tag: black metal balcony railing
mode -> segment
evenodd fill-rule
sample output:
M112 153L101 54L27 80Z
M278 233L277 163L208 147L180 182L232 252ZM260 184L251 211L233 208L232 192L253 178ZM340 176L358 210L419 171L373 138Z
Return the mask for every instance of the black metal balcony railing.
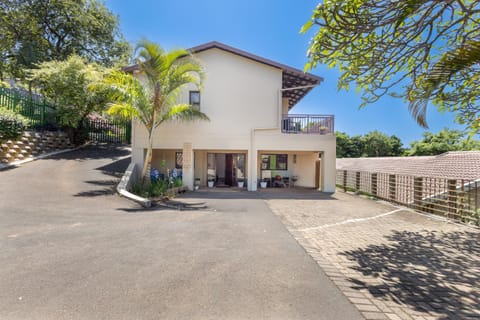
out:
M334 115L292 115L288 114L282 116L282 133L299 134L318 134L322 135L334 133Z

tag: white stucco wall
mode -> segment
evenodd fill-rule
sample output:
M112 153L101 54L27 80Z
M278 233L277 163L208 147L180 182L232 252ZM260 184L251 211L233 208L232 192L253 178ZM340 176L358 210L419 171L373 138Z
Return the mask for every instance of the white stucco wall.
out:
M332 169L324 172L324 191L335 191L335 137L331 135L282 134L279 127L281 114L287 110L287 101L281 98L280 90L282 86L282 71L278 69L217 49L211 49L198 53L196 56L204 66L206 73L203 87L201 91L201 101L200 110L209 116L210 121L199 121L183 123L165 123L156 129L153 148L175 150L182 149L185 143L191 143L193 150L248 150L247 161L248 173L249 190L256 190L258 175L257 167L259 150L285 151L309 151L309 164L304 168L299 168L302 178L298 185L313 187L315 170L313 166L313 177L308 177L315 160L313 154L321 152L325 155L324 166L331 166ZM132 139L132 161L142 166L143 161L143 151L147 144L147 132L141 124L134 120ZM189 90L198 90L193 87L188 87L179 95L179 102L188 103Z
M195 149L247 149L249 145L251 132L253 128L273 127L277 125L279 98L278 94L282 84L282 71L218 49L212 49L198 53L197 57L205 67L206 75L202 92L200 110L209 116L210 121L199 121L184 123L164 123L157 129L154 141L154 148L165 148L172 149L181 148L184 141L191 142ZM147 138L147 133L141 125L135 124L136 130L132 143L134 148L142 148L146 146ZM180 102L188 102L188 88L180 97Z

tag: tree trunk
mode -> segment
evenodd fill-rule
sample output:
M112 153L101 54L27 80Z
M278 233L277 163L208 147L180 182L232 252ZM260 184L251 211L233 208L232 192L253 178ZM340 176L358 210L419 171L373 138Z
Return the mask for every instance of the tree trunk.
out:
M141 175L142 179L142 184L145 184L147 181L147 175L148 167L151 163L152 159L153 147L153 133L154 129L153 126L149 133L149 136L147 150L143 167Z
M76 127L69 126L65 126L64 129L66 131L71 143L75 145L81 145L85 143L88 138L88 134L85 130L85 125L84 121L86 117L82 117L78 122Z

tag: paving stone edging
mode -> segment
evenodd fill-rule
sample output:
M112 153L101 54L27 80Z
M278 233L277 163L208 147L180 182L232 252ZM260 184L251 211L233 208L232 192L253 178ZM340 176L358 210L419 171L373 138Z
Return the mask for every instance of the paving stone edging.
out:
M378 310L375 306L366 296L350 287L350 284L344 274L324 257L315 246L311 244L309 240L305 238L302 232L297 230L293 224L282 216L276 215L286 227L287 229L293 237L311 258L315 261L334 284L338 287L341 292L360 312L365 319L373 319L367 316L370 314L365 315L366 309L370 310ZM358 302L363 302L361 307ZM367 305L363 303L368 302ZM366 308L363 308L363 304ZM379 315L383 315L381 312ZM381 317L376 319L382 319Z

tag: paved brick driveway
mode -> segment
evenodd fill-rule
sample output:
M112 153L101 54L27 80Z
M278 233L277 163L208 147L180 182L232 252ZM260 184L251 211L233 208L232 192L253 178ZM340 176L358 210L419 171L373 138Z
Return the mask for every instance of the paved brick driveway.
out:
M323 195L324 199L267 199L268 206L284 223L297 240L325 271L328 275L367 319L480 319L480 231L402 209L386 203L376 202L356 196L339 192L331 196Z

